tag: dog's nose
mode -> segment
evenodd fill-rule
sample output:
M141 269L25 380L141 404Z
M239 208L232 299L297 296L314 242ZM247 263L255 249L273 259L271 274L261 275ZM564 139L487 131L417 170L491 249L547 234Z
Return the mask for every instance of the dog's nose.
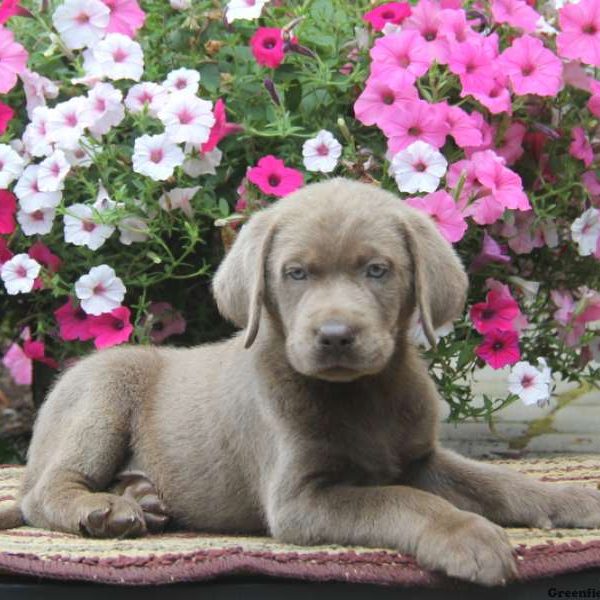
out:
M339 349L351 346L355 340L355 336L350 326L342 322L333 320L330 320L323 323L319 328L317 332L317 339L320 346L326 348Z

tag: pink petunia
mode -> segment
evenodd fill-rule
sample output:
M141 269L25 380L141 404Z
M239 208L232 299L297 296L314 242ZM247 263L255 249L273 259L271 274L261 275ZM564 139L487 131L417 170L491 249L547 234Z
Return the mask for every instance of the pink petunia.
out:
M514 331L514 326L513 322L520 312L518 304L510 294L507 296L496 290L492 290L487 294L485 302L476 303L471 307L470 316L477 331L483 334L488 333L494 330L505 331Z
M505 160L505 164L509 166L518 161L524 153L523 142L526 131L526 127L521 123L515 121L510 124L503 134L501 140L497 140L494 151Z
M445 111L439 107L421 100L401 102L397 110L381 127L388 139L389 152L396 153L418 140L422 140L439 149L444 145L448 130Z
M582 176L582 183L590 197L591 201L594 206L600 206L600 178L592 171L585 171Z
M9 122L11 121L14 116L14 111L11 107L4 103L0 101L0 134L5 133L8 127Z
M574 127L571 132L571 143L569 147L569 153L574 157L582 160L585 166L588 167L592 164L594 157L592 146L582 127Z
M493 114L499 114L505 112L511 115L512 111L512 105L510 93L508 89L506 76L497 69L494 75L492 87L486 90L472 91L471 95L490 111Z
M59 308L54 311L54 315L59 326L59 335L63 340L68 341L78 340L85 341L92 339L95 335L91 333L90 325L94 317L85 312L81 307L76 307L73 303L73 301L70 297L67 302Z
M137 30L143 26L146 16L136 0L101 0L110 9L110 19L105 33L119 33L132 38L136 37Z
M152 330L150 334L153 343L157 344L161 343L170 336L184 333L186 329L186 322L180 312L176 311L170 303L166 302L152 302L147 310L152 317Z
M62 260L56 255L42 242L38 240L28 249L28 255L46 268L49 272L54 273L58 272L62 265Z
M577 3L566 3L559 11L559 17L560 31L557 37L557 44L558 54L563 57L580 60L589 65L600 66L600 3L596 0L581 0Z
M411 9L409 4L405 2L389 2L373 9L363 15L363 19L371 24L374 30L380 31L384 28L386 24L391 23L397 25L401 24L411 13Z
M107 348L127 342L130 338L133 331L133 326L130 321L130 311L127 307L121 306L108 313L103 314L93 318L90 324L90 331L94 337L94 344L97 349Z
M16 212L16 198L14 194L7 190L0 190L0 234L11 234L14 232L16 225L14 216Z
M18 75L25 70L28 57L28 53L22 45L14 41L14 35L10 30L0 27L0 93L6 93L12 89L17 82Z
M250 47L253 55L258 64L272 68L277 68L283 61L285 56L283 38L283 31L277 28L263 27L259 27L250 40Z
M402 30L401 32L387 35L376 40L370 54L372 60L371 67L372 76L400 70L407 71L416 77L420 77L426 73L433 61L430 51L426 43L416 30Z
M535 94L541 96L555 96L562 87L562 64L559 58L551 51L545 48L542 40L526 35L514 40L511 46L502 53L500 59L501 66L506 73L512 85L514 92L519 95Z
M426 43L430 51L431 56L439 62L446 63L446 45L445 41L439 34L439 30L441 26L441 6L431 0L421 0L417 5L413 7L411 16L404 21L403 25L403 29L408 30L412 29L417 31Z
M560 335L566 345L570 347L576 347L580 342L581 338L586 331L588 323L600 320L600 293L584 287L579 289L579 300L575 301L571 292L567 291L557 290L551 290L551 299L558 309L554 314L554 319L563 327L560 331Z
M483 360L494 369L499 369L507 365L512 365L519 361L520 357L520 351L518 341L519 337L517 332L513 331L499 331L495 330L485 335L483 341L475 350L477 356Z
M593 115L600 118L600 81L592 80L590 83L590 90L592 94L587 104L588 108Z
M448 69L459 77L462 88L462 95L477 93L484 94L489 92L494 85L494 73L493 62L495 58L492 45L483 39L477 39L458 44L451 44L448 59Z
M496 23L504 24L508 24L515 28L520 29L526 33L532 33L536 31L537 23L542 16L523 0L492 0L492 14Z
M406 71L397 71L378 76L371 76L367 81L365 88L354 104L354 111L357 119L366 125L377 125L381 127L392 117L401 106L402 102L418 99L418 93L414 84L415 80L414 76Z
M257 165L248 170L247 176L248 180L257 185L262 192L266 194L281 197L285 196L295 191L303 185L303 176L301 172L292 168L286 167L283 160L279 159L272 155L268 155L263 157L258 161Z
M510 256L506 255L506 247L496 242L484 229L484 234L481 251L473 260L469 268L469 272L476 272L491 262L501 263L505 264L511 262Z
M24 352L28 358L47 365L54 369L58 369L58 363L53 359L47 356L46 357L45 345L42 341L27 339L24 341L23 348Z
M530 254L533 249L543 247L545 242L541 227L536 227L536 216L534 211L531 210L527 211L522 211L508 212L505 216L503 225L500 230L501 235L507 238L509 247L517 254Z
M3 357L2 362L9 371L15 383L19 385L31 385L33 372L32 361L26 354L23 349L17 342L12 343Z
M483 143L483 139L481 131L473 120L470 114L469 114L457 106L451 106L447 105L446 119L449 129L448 134L453 137L457 145L462 148L467 147L478 147Z
M213 111L215 122L211 129L208 140L201 145L201 153L208 153L215 149L219 142L227 136L237 133L243 129L241 125L228 122L226 112L224 100L220 98L215 103Z
M439 38L445 43L447 54L450 50L450 45L462 43L479 38L479 34L473 30L467 18L466 12L463 10L445 9L440 12L440 25L438 31Z
M438 229L445 239L451 243L455 243L462 239L467 229L467 224L461 212L453 199L446 191L441 190L422 197L417 197L409 198L406 202L411 206L429 215L435 223Z

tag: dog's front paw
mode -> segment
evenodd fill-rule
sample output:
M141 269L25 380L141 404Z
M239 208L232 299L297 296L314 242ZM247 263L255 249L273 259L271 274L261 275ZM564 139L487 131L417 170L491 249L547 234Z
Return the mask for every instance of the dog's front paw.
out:
M416 555L417 561L421 566L434 570L442 571L449 576L488 586L503 585L516 577L517 569L512 547L504 530L481 516L462 511L444 521L427 527L419 542Z
M551 490L549 512L548 516L552 527L577 528L600 528L600 491L590 488L575 486L561 486Z
M77 507L77 512L79 516L79 529L82 534L98 538L113 538L136 537L146 534L146 527L143 513L139 505L130 499L107 493L87 494L81 498Z

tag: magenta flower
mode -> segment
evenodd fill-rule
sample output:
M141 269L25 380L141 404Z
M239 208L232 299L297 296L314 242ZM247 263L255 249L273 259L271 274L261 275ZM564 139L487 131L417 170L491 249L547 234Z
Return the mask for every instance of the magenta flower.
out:
M26 9L20 6L20 0L2 0L0 7L0 25L2 25L8 21L11 17L16 16L31 16L30 12Z
M569 153L574 157L582 160L585 166L588 167L592 164L594 157L592 146L582 127L574 127L571 132L571 143L569 147Z
M279 159L272 155L268 155L261 158L256 166L249 169L247 176L248 180L257 185L262 192L266 194L281 197L285 196L295 191L303 185L303 176L301 172L295 169L286 167L283 160Z
M150 304L148 311L152 316L152 329L150 335L153 343L157 344L161 343L170 336L184 333L186 329L186 322L180 312L176 311L170 303L166 302L154 302Z
M401 103L408 100L413 101L418 99L418 93L414 83L416 78L407 71L388 72L383 75L371 76L368 80L365 88L354 104L354 111L357 119L366 125L377 125L382 127L384 123L390 119L401 106Z
M409 198L406 202L411 206L429 215L435 223L438 229L445 239L451 243L455 243L462 239L467 229L467 224L461 212L453 199L446 191L441 190L422 197L417 197Z
M14 255L8 247L7 241L4 238L0 237L0 267L6 262L10 260Z
M520 357L520 351L518 341L519 337L517 332L513 331L502 331L494 330L484 336L483 342L477 347L475 351L478 357L482 359L494 369L499 369L507 365L512 365L519 361Z
M62 339L66 341L80 340L85 341L92 339L94 336L91 331L90 326L94 317L88 314L80 307L75 307L71 298L62 306L54 311L55 318L59 326L59 334Z
M556 96L562 85L562 64L559 58L551 51L545 48L542 41L529 35L525 35L514 40L511 46L502 53L500 59L502 68L506 73L512 85L514 92L518 95L535 94L541 96Z
M379 6L364 14L363 19L371 24L376 31L381 31L387 23L391 23L397 25L401 24L411 13L411 9L409 4L404 2L390 2Z
M272 68L277 68L283 61L285 56L282 30L277 28L259 27L250 40L250 46L253 55L258 64Z
M54 369L58 369L58 363L53 359L47 356L45 350L45 344L41 341L35 341L30 339L26 339L23 345L23 349L26 356L31 359L47 365Z
M25 70L28 57L27 52L22 45L14 41L14 34L10 31L0 26L0 93L6 93L13 88L17 81L18 75Z
M126 306L121 306L114 309L109 313L105 313L92 318L90 325L90 332L94 337L94 344L97 349L105 348L121 344L128 341L133 331L133 327L130 321L130 311Z
M563 57L580 60L588 65L600 66L600 5L597 0L582 0L575 4L567 3L559 10L559 22L561 30L557 37L557 44L558 54Z
M54 273L58 272L62 265L62 260L57 255L53 254L47 246L38 239L28 250L28 255L46 268L49 272Z
M519 306L510 293L507 295L497 290L488 291L485 302L476 303L471 307L470 316L477 331L483 334L491 332L495 330L504 331L512 331L515 329L514 324L514 320L519 316L520 312Z
M242 126L237 124L228 122L226 113L225 104L223 100L220 97L215 103L213 112L215 119L215 124L212 126L208 140L202 144L201 149L203 153L211 152L223 138L236 133L242 130Z
M492 14L496 22L501 24L505 23L510 25L515 28L520 29L526 33L531 33L535 32L537 23L542 16L532 8L523 0L492 0Z
M14 217L16 210L16 198L13 193L7 190L0 190L0 234L11 234L14 232L16 225Z
M369 53L372 59L371 68L372 75L380 75L388 72L407 71L416 77L420 77L427 72L433 61L430 51L426 43L416 30L402 30L401 32L387 35L378 39Z
M9 123L14 116L14 111L11 107L4 103L0 101L0 135L6 132Z
M506 255L506 247L496 242L484 229L484 234L482 244L482 248L479 254L473 260L469 268L469 272L475 272L486 266L489 262L504 263L510 263L511 259L510 256Z
M385 122L380 125L383 131L388 138L388 145L390 152L397 153L419 139L439 149L444 145L448 130L446 119L445 109L421 100L401 102L396 112Z
M105 33L119 33L134 39L138 29L143 26L146 16L136 0L101 0L109 8L110 12L109 23Z

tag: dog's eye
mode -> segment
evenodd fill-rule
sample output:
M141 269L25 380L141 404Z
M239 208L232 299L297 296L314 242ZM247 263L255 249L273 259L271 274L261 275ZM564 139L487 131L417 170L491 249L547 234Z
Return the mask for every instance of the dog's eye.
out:
M294 267L286 271L286 276L294 280L298 281L302 280L306 280L308 277L307 271L300 267Z
M366 272L366 276L372 278L382 278L388 271L388 267L382 264L373 263L373 264L368 265Z

